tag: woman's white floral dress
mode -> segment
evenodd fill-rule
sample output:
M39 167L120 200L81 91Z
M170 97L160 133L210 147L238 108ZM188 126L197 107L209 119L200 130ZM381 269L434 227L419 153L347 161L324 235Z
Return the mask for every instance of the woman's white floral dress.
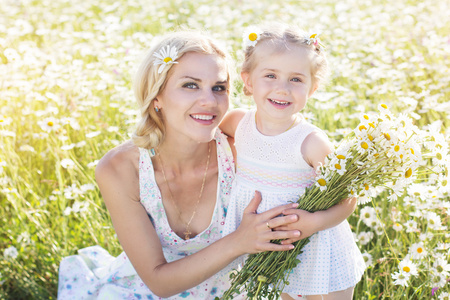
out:
M124 252L117 257L113 257L105 250L98 245L78 250L78 255L69 256L62 260L59 271L58 299L74 299L78 300L87 299L162 299L151 292L141 280ZM172 231L169 225L161 199L161 195L155 180L152 162L148 151L140 148L140 163L139 170L141 203L145 208L159 236L165 257L168 262L174 261L197 252L217 240L221 238L234 175L234 163L232 153L225 135L218 130L215 135L219 170L217 200L210 226L194 238L187 240L183 240ZM229 286L227 274L229 267L197 286L167 299L213 299L223 293Z

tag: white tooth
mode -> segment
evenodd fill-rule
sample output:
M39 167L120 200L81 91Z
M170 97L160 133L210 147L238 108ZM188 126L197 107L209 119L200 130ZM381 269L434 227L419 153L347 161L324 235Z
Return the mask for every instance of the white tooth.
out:
M209 115L193 115L192 117L196 119L205 120L212 120L213 118L213 116Z
M286 105L290 102L282 102L271 99L272 101L278 104L282 105Z

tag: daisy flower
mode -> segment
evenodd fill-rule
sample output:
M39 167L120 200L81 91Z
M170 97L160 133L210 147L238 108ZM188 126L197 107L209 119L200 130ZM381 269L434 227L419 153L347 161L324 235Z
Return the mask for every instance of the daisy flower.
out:
M444 292L440 294L439 297L440 300L450 300L450 294L448 292Z
M450 274L450 265L445 259L439 258L435 260L435 261L433 264L433 273L442 275L444 278L449 276Z
M161 48L159 52L157 53L158 52L153 53L153 56L157 58L154 63L155 66L160 65L158 69L158 75L162 72L166 65L179 63L175 61L178 57L178 51L175 46L170 47L168 44L166 47Z
M417 232L419 231L417 226L418 226L416 221L412 220L407 220L409 221L405 222L406 232L409 233L413 232Z
M62 167L66 169L70 169L75 167L75 164L73 160L71 159L66 158L66 159L61 160L60 164L61 164Z
M18 255L18 251L16 247L12 246L9 247L4 250L3 256L7 259L10 258L15 259Z
M330 165L330 170L332 170L336 172L340 175L344 175L347 170L346 169L346 165L345 160L338 159L337 157L333 159L332 159L329 165Z
M259 28L255 26L250 26L248 27L247 27L243 34L244 49L246 49L248 47L254 47L260 38L263 31Z
M320 191L325 191L327 188L327 183L326 179L324 175L320 175L316 177L316 181L315 185L320 188Z
M411 261L411 259L407 258L401 261L399 265L399 269L400 271L408 274L414 276L418 276L417 265Z
M368 253L365 251L366 252L362 253L363 258L366 265L368 267L372 265L373 261L372 255Z
M376 221L377 221L376 213L374 208L369 206L365 206L361 209L360 214L360 219L369 227L373 228L377 223Z
M38 124L41 128L44 131L49 132L58 130L60 128L59 121L56 119L52 117L48 117L43 120L38 122Z
M424 247L423 243L421 242L417 243L415 243L411 245L409 251L413 259L421 259L425 257L428 253Z
M371 231L367 232L360 232L357 237L358 240L361 245L365 245L369 243L373 237L373 232L369 232Z
M395 285L408 286L408 281L410 277L410 274L400 271L401 272L396 272L393 274L391 274L392 279L394 279L394 283Z

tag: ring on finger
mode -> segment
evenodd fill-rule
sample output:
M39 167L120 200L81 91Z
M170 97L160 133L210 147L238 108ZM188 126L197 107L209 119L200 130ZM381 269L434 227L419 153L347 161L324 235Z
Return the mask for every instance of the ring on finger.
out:
M269 224L270 223L266 222L266 225L268 229L272 229Z

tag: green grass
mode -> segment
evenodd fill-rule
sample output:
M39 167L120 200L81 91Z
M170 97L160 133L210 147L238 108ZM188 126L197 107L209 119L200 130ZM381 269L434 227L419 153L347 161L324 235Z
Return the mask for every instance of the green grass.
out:
M344 132L357 125L360 112L375 111L379 103L387 103L394 112L406 112L416 118L416 124L421 127L431 124L447 138L444 142L448 147L450 115L450 38L449 2L403 0L395 2L381 1L317 1L313 2L285 1L281 4L271 1L150 1L142 5L137 1L97 1L95 5L87 1L25 1L5 0L0 8L0 297L6 299L53 299L57 297L58 265L63 257L76 254L77 249L98 244L117 256L121 249L97 188L80 190L94 183L95 162L112 147L127 139L135 124L136 108L131 88L131 81L137 64L154 37L181 25L193 28L205 28L227 45L239 64L242 58L241 37L244 27L262 20L280 20L319 30L329 58L331 71L328 82L308 104L307 115L314 124L325 129L333 140L339 140ZM431 185L428 191L410 202L402 200L392 204L380 196L374 200L387 233L375 234L368 244L359 244L361 251L372 255L373 261L355 290L355 299L431 299L450 291L447 283L432 296L434 263L439 256L449 261L448 250L435 249L441 243L450 243L448 231L449 196ZM410 245L419 241L421 233L427 253L418 275L411 278L407 287L394 284L391 275L398 270L398 263L407 255ZM355 233L376 231L360 221L361 206L349 219ZM241 83L236 79L236 91L233 96L234 107L251 105L250 99L241 96ZM392 224L405 224L409 219L417 222L417 232L395 231ZM436 213L445 227L440 230L430 228L426 213ZM17 258L7 258L4 253L11 245L18 250ZM70 158L74 163L72 168L63 168L60 162ZM46 132L40 124L53 122L52 131ZM69 211L80 204L87 209L79 211Z

